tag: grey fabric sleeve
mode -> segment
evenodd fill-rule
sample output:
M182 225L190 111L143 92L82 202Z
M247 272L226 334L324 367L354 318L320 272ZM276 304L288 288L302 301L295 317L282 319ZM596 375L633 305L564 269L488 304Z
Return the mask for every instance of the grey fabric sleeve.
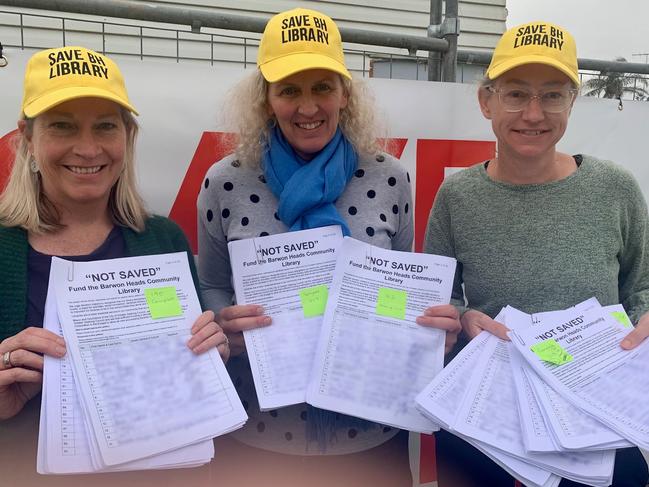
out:
M456 258L452 230L450 214L448 208L448 195L445 186L442 184L437 194L432 208L429 217L426 229L423 250L427 253L451 257ZM457 264L451 298L451 304L457 307L461 315L469 309L466 306L464 293L462 285L462 265L459 261Z
M227 242L218 217L208 223L206 214L208 206L205 200L207 196L205 192L201 192L198 201L198 220L197 224L198 242L198 272L203 299L206 309L211 309L216 315L223 308L232 304L234 292L232 287L230 261L227 246ZM220 209L212 207L213 212L220 211Z
M649 311L649 219L645 199L637 182L632 175L620 169L619 186L619 194L626 195L627 204L625 213L621 216L622 222L621 226L623 245L623 250L619 257L620 268L619 273L619 288L620 300L633 323L637 323L640 317Z

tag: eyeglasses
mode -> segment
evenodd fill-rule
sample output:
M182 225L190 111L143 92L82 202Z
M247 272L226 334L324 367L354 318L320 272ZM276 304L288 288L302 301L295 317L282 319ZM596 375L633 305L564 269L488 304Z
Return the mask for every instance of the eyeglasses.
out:
M577 90L568 88L548 90L534 94L521 88L503 88L499 89L489 86L487 90L498 95L499 100L506 112L519 112L524 110L533 99L537 99L543 111L549 113L559 113L568 109L576 96Z

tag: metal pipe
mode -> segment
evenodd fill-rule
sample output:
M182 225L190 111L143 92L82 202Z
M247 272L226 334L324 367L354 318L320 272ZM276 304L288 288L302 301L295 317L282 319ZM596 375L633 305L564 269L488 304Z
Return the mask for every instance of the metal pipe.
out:
M583 70L605 72L615 72L641 74L649 74L649 64L613 61L609 61L592 59L580 58L578 61L579 70ZM467 50L458 50L457 61L467 64L475 64L487 67L491 61L492 53L488 52L473 51Z
M441 81L441 57L439 52L429 51L427 65L428 81ZM430 26L437 26L441 25L443 0L430 0ZM432 33L428 28L428 36L431 37Z
M123 0L0 0L0 5L101 16L174 24L206 27L262 33L269 18L235 15L218 13L206 8L187 8L178 6L153 4L145 1ZM411 53L418 50L433 51L446 51L449 43L443 39L432 38L348 28L340 28L342 38L345 42L407 49Z
M171 24L198 25L205 27L254 32L262 32L268 19L257 17L222 14L215 12L211 9L187 8L154 4L145 1L123 0L0 0L0 5L42 10L72 12L82 14L122 18ZM447 39L391 34L357 29L341 28L342 37L347 42L408 49L410 51L416 50L445 52L450 50L450 41L457 45L457 35L447 35ZM649 64L589 59L579 59L579 68L583 70L645 74L649 74ZM488 65L491 59L491 53L482 51L458 50L456 58L445 56L444 69L455 77L455 69L450 68L450 64L458 61L469 64ZM457 0L447 0L447 20L454 14L457 20ZM24 46L23 31L21 27L21 46ZM22 25L24 12L19 12Z
M457 60L457 48L459 32L458 0L446 0L445 23L447 27L445 38L448 42L449 46L448 50L442 55L442 79L446 82L456 82ZM451 29L447 29L450 25Z

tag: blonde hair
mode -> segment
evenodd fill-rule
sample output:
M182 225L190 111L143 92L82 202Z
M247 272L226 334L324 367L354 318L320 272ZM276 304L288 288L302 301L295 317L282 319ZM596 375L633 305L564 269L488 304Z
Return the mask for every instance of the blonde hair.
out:
M40 172L32 172L30 167L33 156L29 153L27 139L33 132L34 119L22 117L26 124L23 133L17 137L15 158L7 184L0 196L0 224L9 227L21 227L29 232L38 233L54 232L62 227L59 213L56 208L43 192ZM108 209L115 224L128 227L138 232L144 230L147 213L144 203L137 189L134 163L135 143L139 128L136 120L128 110L120 106L120 113L126 129L127 138L123 169L109 196Z
M270 139L270 130L273 125L273 119L268 110L268 90L269 84L257 68L253 73L243 79L230 90L224 113L225 122L236 130L238 137L236 145L231 148L242 163L252 166L259 166L264 150ZM379 129L376 113L374 98L371 92L363 81L355 79L350 80L341 76L342 83L348 97L347 106L340 111L339 125L343 133L360 156L371 156L382 150L388 151L387 140L378 141L379 131L384 132L383 126Z

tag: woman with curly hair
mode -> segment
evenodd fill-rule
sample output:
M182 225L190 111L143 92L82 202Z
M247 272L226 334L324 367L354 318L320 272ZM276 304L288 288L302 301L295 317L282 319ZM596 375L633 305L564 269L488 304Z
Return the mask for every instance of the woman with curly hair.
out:
M341 226L344 234L383 248L411 252L413 237L412 199L409 175L392 156L380 151L376 139L376 118L372 101L362 82L353 79L345 65L340 34L332 19L321 13L301 8L277 14L268 22L259 47L258 70L238 84L229 98L229 110L238 131L238 147L233 154L213 165L208 172L198 201L199 275L205 300L230 339L232 350L230 370L251 420L232 436L250 447L245 458L274 458L268 465L278 467L277 477L285 485L305 485L298 480L287 480L287 465L294 465L293 473L303 467L341 472L340 485L411 485L404 432L385 426L301 404L268 412L260 412L245 351L242 331L273 324L260 305L234 305L227 243L231 241L336 224ZM419 320L420 324L449 330L447 343L451 345L460 326L456 309L451 305L432 307ZM336 484L329 473L323 486ZM318 474L308 476L310 486L317 480Z

